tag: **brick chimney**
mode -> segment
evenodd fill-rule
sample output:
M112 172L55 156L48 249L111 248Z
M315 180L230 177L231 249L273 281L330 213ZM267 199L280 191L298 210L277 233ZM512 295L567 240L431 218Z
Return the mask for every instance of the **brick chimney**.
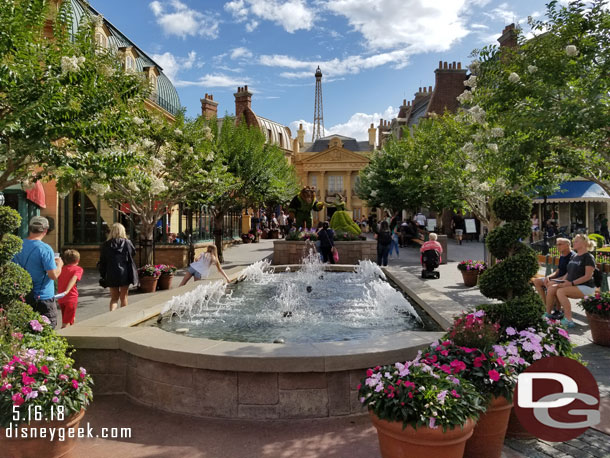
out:
M213 118L217 116L217 110L218 102L214 101L212 94L208 94L206 93L203 99L200 99L201 105L202 115L205 119L209 119Z
M234 95L235 99L235 113L236 121L240 122L244 114L244 112L251 111L251 103L252 93L248 91L248 86L246 85L243 87L238 87L237 91ZM247 113L246 114L246 118L248 118Z
M501 36L497 40L500 44L500 48L506 47L513 48L517 48L518 45L517 40L517 31L516 27L514 23L506 26L503 31Z
M297 131L297 136L298 144L301 149L304 148L305 138L305 131L303 128L303 124L301 123L299 124L299 128Z
M380 121L378 129L379 137L378 144L380 149L383 148L383 147L391 133L391 126L389 121L385 121L381 118Z
M371 122L369 130L368 128L369 145L372 151L373 149L374 151L376 144L376 135L377 131L375 128L373 122L372 124Z
M456 112L459 105L457 98L465 89L464 82L466 78L467 70L461 68L461 62L447 62L439 61L439 65L435 72L435 84L434 91L428 106L428 113L433 112L439 115L443 114L445 110Z

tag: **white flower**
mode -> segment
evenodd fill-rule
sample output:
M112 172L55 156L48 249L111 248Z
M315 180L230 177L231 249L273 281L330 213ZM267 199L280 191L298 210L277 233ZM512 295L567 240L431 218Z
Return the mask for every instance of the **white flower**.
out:
M207 155L206 160L211 162L212 161L214 160L214 154L215 153L211 152Z
M165 166L161 160L155 157L156 158L152 158L152 163L155 171L159 172L165 169Z
M72 56L73 57L62 56L61 63L62 75L72 72L77 72L80 68L81 64L85 62L85 58L81 56L80 57Z
M101 74L108 77L113 76L116 70L112 67L108 65L105 64L101 66L100 70Z
M175 129L174 132L175 135L180 136L184 133L179 129Z
M504 136L504 129L500 127L496 127L491 129L491 136L496 138L500 138Z
M205 140L211 141L213 138L212 132L209 126L204 126L203 131Z
M534 73L538 70L537 66L533 65L528 65L527 70L528 68L528 72L533 74Z
M513 72L509 75L508 80L512 83L518 83L520 80L520 78L518 74L514 72Z
M106 173L102 171L102 172L99 173L99 178L104 179L106 178Z
M580 53L575 45L568 45L565 47L565 51L568 56L573 57L578 55Z
M106 184L96 183L91 184L91 188L95 195L99 196L100 197L104 196L106 193L110 191L110 186Z
M480 183L479 189L485 192L487 192L491 190L490 185L486 182L481 184Z
M471 91L467 90L466 90L458 96L457 99L461 104L469 103L473 99L473 95Z
M468 68L473 74L477 74L480 68L481 62L477 60L475 60L471 62L471 63L468 67Z
M495 153L499 152L498 151L498 145L495 143L488 143L487 146L488 149Z
M159 194L167 190L167 187L161 178L153 177L151 181L150 190L151 194Z
M476 105L475 105L468 110L468 112L474 121L478 123L483 123L485 118L485 112L480 106Z
M152 140L145 138L141 143L142 147L147 148L153 147L155 144Z
M468 142L462 147L462 151L468 154L473 153L475 150L474 144L472 142Z
M140 125L144 123L144 120L141 118L136 116L136 117L133 118L133 120L136 125Z
M70 192L66 190L67 191L62 191L58 192L58 196L61 198L64 198L68 196Z
M466 170L470 172L476 172L476 170L477 170L475 165L471 163L470 163L466 165Z
M139 190L139 188L136 183L132 181L128 184L128 188L135 192L138 192Z
M370 194L373 198L377 196L377 190L372 190Z
M187 152L190 154L193 154L194 152L194 150L192 146L189 146L188 150L187 148Z
M469 79L464 81L464 86L470 87L472 88L476 88L477 81L477 77L473 75L468 78Z

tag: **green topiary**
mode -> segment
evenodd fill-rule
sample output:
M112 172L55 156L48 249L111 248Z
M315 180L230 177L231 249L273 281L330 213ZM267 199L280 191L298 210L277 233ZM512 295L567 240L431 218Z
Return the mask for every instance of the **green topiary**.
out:
M330 222L330 226L333 230L342 232L346 232L351 233L358 236L361 232L361 228L353 220L349 212L345 211L335 211L332 216Z
M493 200L492 206L492 210L499 219L509 222L516 221L529 221L532 206L530 198L524 194L507 192Z
M21 218L17 211L5 206L0 208L0 307L10 307L18 300L29 292L32 288L32 283L31 278L28 272L16 264L11 261L12 257L21 250L22 243L19 238L10 233L20 226Z
M500 260L480 275L479 280L480 292L487 297L506 301L499 304L488 304L481 307L493 320L498 321L503 328L510 327L521 329L541 326L544 309L542 302L538 295L534 293L529 282L538 270L537 255L531 248L520 241L530 233L530 224L529 217L531 210L531 202L528 197L517 193L506 193L495 200L492 205L495 215L507 222L503 225L498 227L489 234L487 241L487 245L492 255Z

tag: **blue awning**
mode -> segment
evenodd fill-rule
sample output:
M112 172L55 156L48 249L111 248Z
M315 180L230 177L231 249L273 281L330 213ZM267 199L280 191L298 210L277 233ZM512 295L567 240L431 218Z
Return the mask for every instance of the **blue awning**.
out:
M610 201L610 196L606 193L602 187L595 183L588 181L569 181L567 182L561 182L559 190L550 196L547 196L547 202L603 202ZM539 197L533 200L534 203L543 203L545 199Z

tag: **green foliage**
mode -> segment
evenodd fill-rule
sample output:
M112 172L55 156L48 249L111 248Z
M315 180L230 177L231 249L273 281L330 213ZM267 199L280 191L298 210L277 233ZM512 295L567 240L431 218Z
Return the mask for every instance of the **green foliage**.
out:
M494 199L492 206L493 211L499 219L509 222L513 222L529 220L531 210L532 206L531 202L531 198L523 194L508 193L508 192ZM529 231L525 233L529 235Z
M78 179L74 174L110 175L128 165L130 155L120 156L107 149L121 142L127 143L133 138L134 112L143 109L142 101L146 95L147 85L139 76L124 72L115 51L96 48L94 40L95 25L86 14L74 34L69 1L62 2L57 13L47 6L52 2L37 0L4 0L0 12L0 189L24 181L57 178L59 188L66 189ZM45 36L45 30L53 33L52 39ZM52 27L44 30L48 19Z
M593 315L597 315L604 318L610 318L610 292L604 292L600 293L596 293L595 295L587 296L580 301L579 304L586 312Z
M524 239L529 236L531 229L531 224L528 219L504 225L502 231L492 231L488 236L486 241L490 251L497 259L506 259L516 247L520 239Z
M502 331L511 326L517 330L523 330L532 327L535 329L539 329L543 327L544 321L542 317L544 313L544 305L538 295L534 292L530 290L528 293L506 302L500 303L486 304L477 306L477 310L484 310L489 319L500 324Z
M354 222L349 212L345 211L335 211L332 216L330 222L330 226L333 230L338 231L344 232L356 235L359 235L361 232L359 225Z
M15 301L24 296L31 290L32 286L31 278L27 271L11 261L12 257L21 250L22 242L19 238L9 233L20 227L21 218L17 211L4 206L0 208L0 307L11 307Z
M605 242L605 238L602 235L593 233L591 234L589 234L588 237L589 239L595 241L597 245L597 248L603 248Z

